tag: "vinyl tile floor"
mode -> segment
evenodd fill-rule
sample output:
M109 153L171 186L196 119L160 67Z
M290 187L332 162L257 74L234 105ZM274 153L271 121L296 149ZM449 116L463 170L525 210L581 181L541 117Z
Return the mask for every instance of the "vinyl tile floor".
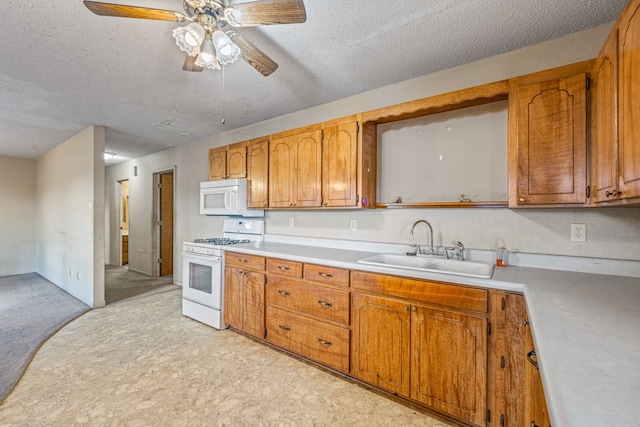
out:
M454 425L416 411L358 385L261 344L231 330L219 331L181 315L181 292L174 290L143 297L124 300L88 312L65 326L41 347L20 383L0 407L0 426L297 426L417 426L442 427Z

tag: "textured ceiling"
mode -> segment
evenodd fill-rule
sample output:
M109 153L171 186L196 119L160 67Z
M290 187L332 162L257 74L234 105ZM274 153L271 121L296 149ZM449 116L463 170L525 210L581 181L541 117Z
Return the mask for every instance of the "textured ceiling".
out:
M225 74L224 127L222 123L222 71L182 72L183 53L178 49L171 34L178 23L98 16L86 9L81 0L26 2L22 0L1 0L0 5L0 155L35 159L93 123L107 126L106 150L119 154L109 164L158 151L299 110L505 52L614 21L628 0L403 0L396 2L377 0L305 0L307 23L242 29L238 30L281 66L269 77L264 77L242 61L227 66ZM110 0L115 3L183 11L180 0Z

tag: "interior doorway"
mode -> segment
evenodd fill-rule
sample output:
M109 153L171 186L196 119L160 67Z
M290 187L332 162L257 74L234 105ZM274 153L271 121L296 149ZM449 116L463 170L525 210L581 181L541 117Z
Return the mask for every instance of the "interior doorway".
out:
M119 218L120 226L119 224L120 236L120 266L128 265L129 222L129 180L123 180L119 181L120 187L120 211Z
M156 192L155 214L156 224L155 240L157 243L157 268L154 275L164 276L173 274L174 228L174 171L170 170L154 174L154 181Z

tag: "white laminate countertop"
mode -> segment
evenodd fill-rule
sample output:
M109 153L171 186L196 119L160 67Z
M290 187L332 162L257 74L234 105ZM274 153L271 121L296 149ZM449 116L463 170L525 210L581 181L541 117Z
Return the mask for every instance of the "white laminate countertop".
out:
M374 254L369 252L270 242L257 242L224 248L230 251L361 270L521 292L525 297L545 393L553 427L620 426L640 426L640 278L520 267L496 268L491 279L484 279L358 264L357 260Z

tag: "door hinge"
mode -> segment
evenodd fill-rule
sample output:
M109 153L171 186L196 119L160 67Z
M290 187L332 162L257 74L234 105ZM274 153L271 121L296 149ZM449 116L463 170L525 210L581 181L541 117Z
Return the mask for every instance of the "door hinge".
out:
M162 259L160 258L158 258L157 263L161 264L162 263Z
M590 198L590 187L591 186L587 185L586 190L586 197L589 198Z
M490 335L491 335L492 330L491 323L488 322L487 325L487 334Z
M161 189L162 188L162 184L160 183L158 183L157 186L157 188Z
M591 81L590 77L587 77L586 80L586 88L587 90L590 89L591 85Z
M159 220L157 223L157 225L161 227L162 225L162 220Z

